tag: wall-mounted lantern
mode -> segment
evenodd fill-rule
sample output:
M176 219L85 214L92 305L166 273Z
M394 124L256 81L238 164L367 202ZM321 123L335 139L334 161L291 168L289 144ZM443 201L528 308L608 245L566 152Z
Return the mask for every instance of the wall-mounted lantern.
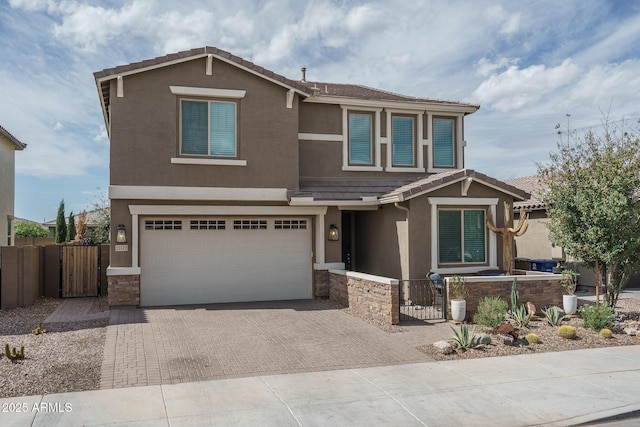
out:
M116 243L120 244L124 244L127 243L126 232L125 226L123 224L119 224L117 227L116 239Z
M329 228L328 236L328 240L331 241L338 241L339 239L339 231L336 225L335 224L331 224Z

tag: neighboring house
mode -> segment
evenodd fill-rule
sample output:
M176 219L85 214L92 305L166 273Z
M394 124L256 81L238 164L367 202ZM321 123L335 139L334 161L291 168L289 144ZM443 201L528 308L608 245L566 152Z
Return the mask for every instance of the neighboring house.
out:
M14 241L13 227L14 221L15 185L15 151L21 151L25 149L27 145L23 143L16 138L4 128L0 125L0 246L13 245Z
M544 189L540 183L538 176L529 176L506 180L506 183L521 189L531 195L529 199L524 201L515 202L513 207L515 219L519 218L520 209L524 208L529 215L529 226L525 234L519 237L515 237L515 248L514 253L517 258L539 259L550 259L565 260L565 255L562 247L556 246L552 243L549 234L548 224L549 220L547 216L546 206L542 201L542 196Z
M101 219L104 215L101 208L97 210L87 211L85 220L87 227L87 237L91 237L96 227L100 226ZM41 224L49 230L49 238L55 238L56 222L55 218L54 219ZM80 212L76 214L74 214L74 219L76 225L77 223ZM68 216L66 219L68 224Z
M329 268L342 268L399 279L424 278L431 270L443 273L467 273L502 268L500 240L484 226L489 209L499 225L504 222L502 204L526 199L526 192L465 167L464 117L480 108L472 104L406 96L358 85L315 82L291 80L222 50L206 47L103 70L94 74L110 142L111 264L108 270L110 303L148 306L243 301L302 299L325 295ZM117 229L123 234L117 243Z

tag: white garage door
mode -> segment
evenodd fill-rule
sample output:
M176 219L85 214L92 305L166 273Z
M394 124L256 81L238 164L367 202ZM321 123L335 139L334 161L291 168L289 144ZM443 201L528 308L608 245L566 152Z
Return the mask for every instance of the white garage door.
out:
M306 218L267 218L263 217L245 218L175 218L142 218L141 223L141 237L140 260L142 272L141 279L141 305L148 306L298 299L312 298L312 287L311 220Z

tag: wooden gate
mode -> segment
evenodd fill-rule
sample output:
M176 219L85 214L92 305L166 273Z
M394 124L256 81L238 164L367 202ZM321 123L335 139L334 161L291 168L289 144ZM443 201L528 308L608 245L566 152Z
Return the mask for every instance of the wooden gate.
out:
M86 297L98 295L99 275L99 246L61 246L62 257L62 297Z

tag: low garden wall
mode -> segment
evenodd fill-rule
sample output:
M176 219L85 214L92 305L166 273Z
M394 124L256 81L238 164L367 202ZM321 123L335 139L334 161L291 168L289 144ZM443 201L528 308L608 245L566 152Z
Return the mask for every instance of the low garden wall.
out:
M397 325L399 321L399 309L398 280L349 271L329 269L329 299L341 305L350 309L351 314L368 322L381 326Z
M566 293L560 284L561 275L557 274L539 274L508 276L467 276L465 286L468 292L466 299L466 321L472 321L474 315L477 311L479 301L485 296L496 296L502 298L510 305L513 278L517 278L517 290L522 304L529 302L534 304L538 313L544 308L552 305L562 307L562 296ZM450 302L450 287L449 278L446 278L448 299Z

